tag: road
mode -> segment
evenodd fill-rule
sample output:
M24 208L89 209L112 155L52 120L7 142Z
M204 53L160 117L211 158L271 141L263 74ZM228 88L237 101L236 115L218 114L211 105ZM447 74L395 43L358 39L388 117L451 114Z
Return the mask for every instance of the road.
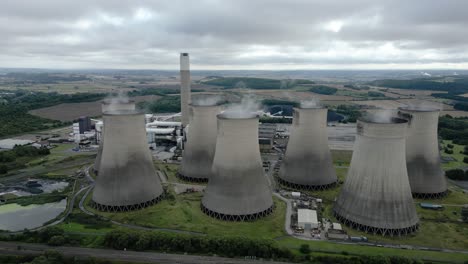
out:
M113 261L121 261L147 263L154 263L167 264L178 263L182 264L189 263L201 264L208 263L245 264L257 264L261 263L278 264L283 264L286 262L279 262L255 260L234 259L221 257L209 256L202 256L160 253L128 251L107 249L97 249L73 247L51 247L46 245L11 242L0 242L0 254L7 255L38 255L48 250L54 250L62 254L67 257L87 258L92 257L100 259L105 259Z

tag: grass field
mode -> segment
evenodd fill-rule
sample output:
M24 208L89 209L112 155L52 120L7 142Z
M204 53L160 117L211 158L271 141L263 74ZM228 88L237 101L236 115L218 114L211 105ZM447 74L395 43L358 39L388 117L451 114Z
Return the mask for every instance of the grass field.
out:
M443 169L447 170L448 169L463 168L468 167L468 164L463 162L463 158L468 156L461 153L464 149L464 146L455 144L450 140L443 140L442 149L443 147L444 148L449 144L450 144L454 145L453 152L453 154L449 154L445 153L443 149L441 151L442 158L443 157L451 157L455 159L455 161L451 161L447 163L442 163L442 165Z

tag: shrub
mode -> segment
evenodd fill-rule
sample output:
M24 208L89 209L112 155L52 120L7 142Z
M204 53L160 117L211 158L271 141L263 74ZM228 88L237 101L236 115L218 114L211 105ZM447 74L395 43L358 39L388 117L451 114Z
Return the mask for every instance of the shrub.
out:
M66 241L65 237L61 235L59 235L51 237L47 243L48 245L55 246L60 246L64 245Z
M444 152L447 154L453 154L454 153L452 149L446 148L445 147Z
M302 244L300 247L299 251L304 254L309 254L311 252L310 247L308 244Z
M445 172L446 176L450 179L455 180L464 180L468 179L468 173L466 173L461 169L453 169Z
M447 144L447 148L452 149L454 148L454 145L450 144Z
M466 155L463 159L464 164L465 163L468 163L468 158Z

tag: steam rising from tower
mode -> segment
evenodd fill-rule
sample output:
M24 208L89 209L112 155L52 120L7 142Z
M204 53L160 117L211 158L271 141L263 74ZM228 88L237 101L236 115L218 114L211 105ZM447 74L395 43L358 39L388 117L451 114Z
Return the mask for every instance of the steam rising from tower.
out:
M337 178L333 165L329 148L328 149L327 128L327 109L320 107L313 107L309 108L294 108L293 121L291 129L291 135L288 144L285 156L279 175L279 180L281 183L296 189L323 189L335 185Z
M181 122L184 127L189 124L189 105L191 101L191 91L190 93L191 85L190 70L189 57L189 53L180 53L180 67L181 89Z
M410 188L406 166L405 151L405 140L407 121L399 118L393 118L388 122L378 122L368 119L362 119L357 121L357 137L354 147L351 163L346 180L334 207L335 214L338 219L351 227L368 232L378 233L384 235L398 235L411 233L417 229L418 219Z
M438 124L439 110L434 108L408 107L404 108L400 108L399 116L409 121L406 147L406 155L408 174L412 192L414 196L422 198L438 198L445 195L447 191L447 183L440 162L440 157L437 132Z
M182 178L189 181L198 181L196 182L208 181L211 174L211 170L216 146L217 122L217 115L220 111L221 107L216 105L216 101L211 102L208 100L205 101L195 102L191 104L191 115L192 117L186 145L184 150L182 163L179 175Z
M105 211L126 211L138 209L151 205L157 202L161 199L163 192L160 180L154 168L151 154L146 141L146 136L144 115L134 110L119 110L119 111L104 112L104 131L103 129L105 143L103 148L99 171L94 190L92 199L95 208Z
M246 114L242 116L236 115L233 116L225 112L218 115L218 127L216 149L212 169L213 173L208 183L202 202L202 208L203 212L213 217L224 220L237 221L246 221L253 220L271 213L273 209L272 193L267 179L263 171L259 148L258 137L258 117L255 113Z

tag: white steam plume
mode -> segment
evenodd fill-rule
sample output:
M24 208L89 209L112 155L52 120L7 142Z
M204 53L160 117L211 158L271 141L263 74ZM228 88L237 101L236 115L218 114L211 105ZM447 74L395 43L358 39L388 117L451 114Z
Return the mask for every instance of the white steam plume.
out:
M226 110L222 112L223 115L228 118L245 118L250 117L254 115L257 115L261 107L259 103L253 96L249 95L245 96L244 96L239 104L235 104L228 106Z
M320 99L318 98L313 98L309 100L302 100L300 104L300 108L317 108L321 107Z

